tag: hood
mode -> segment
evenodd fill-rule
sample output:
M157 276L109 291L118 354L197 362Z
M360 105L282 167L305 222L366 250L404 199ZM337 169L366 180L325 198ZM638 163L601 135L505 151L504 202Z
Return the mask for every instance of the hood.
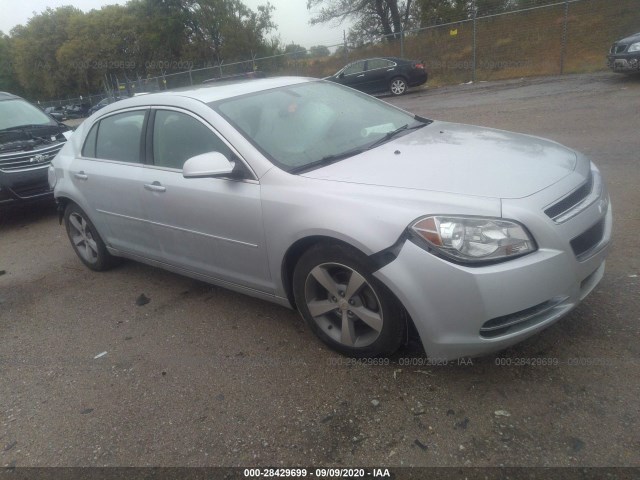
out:
M304 173L305 177L324 180L452 193L495 198L522 198L533 194L557 182L575 169L578 157L575 152L555 142L531 136L486 128L441 122L435 122L418 130L398 138L371 150L328 166Z

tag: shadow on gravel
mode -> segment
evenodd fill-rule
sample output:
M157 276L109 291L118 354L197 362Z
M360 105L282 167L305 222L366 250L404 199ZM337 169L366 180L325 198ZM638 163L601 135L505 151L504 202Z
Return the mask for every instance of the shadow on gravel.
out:
M612 72L610 76L607 79L608 83L615 85L619 85L623 86L630 85L640 85L640 73L629 74L625 74L615 73Z
M29 224L33 223L56 216L56 204L51 200L22 206L0 207L0 233L7 230L21 228Z

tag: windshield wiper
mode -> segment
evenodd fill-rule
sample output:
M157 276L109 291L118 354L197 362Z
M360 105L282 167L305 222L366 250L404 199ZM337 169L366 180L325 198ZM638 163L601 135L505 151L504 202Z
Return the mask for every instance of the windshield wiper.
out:
M30 129L43 128L59 128L55 125L47 124L25 124L27 125L22 125L0 129L0 132L5 132L22 131Z
M382 137L371 144L356 148L340 153L326 156L316 161L290 169L288 172L294 174L301 173L334 163L341 160L348 158L372 149L389 140L399 134L405 131L419 129L433 122L432 121L416 115L414 119L421 123L410 126L406 124L396 129L386 133Z
M417 129L421 128L427 125L429 123L419 123L410 127L409 124L402 125L402 126L394 130L390 131L386 133L379 139L375 141L367 147L367 151L368 150L372 149L388 141L399 134L405 131Z
M316 161L303 165L293 168L287 172L294 174L301 173L323 166L329 165L336 162L356 155L363 152L369 148L359 147L354 149L343 152L336 154L328 155Z

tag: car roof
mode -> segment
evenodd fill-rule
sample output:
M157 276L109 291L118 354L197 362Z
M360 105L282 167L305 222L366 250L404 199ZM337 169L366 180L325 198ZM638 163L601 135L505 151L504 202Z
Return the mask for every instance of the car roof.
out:
M207 103L261 91L313 81L318 81L318 79L307 78L303 77L274 77L272 78L258 79L232 80L228 82L223 82L209 83L191 87L167 91L135 96L118 103L120 109L124 106L132 106L153 104L155 102L159 102L168 97L185 97L194 99L202 102Z
M21 97L5 92L0 91L0 101L5 100L16 99L20 99Z

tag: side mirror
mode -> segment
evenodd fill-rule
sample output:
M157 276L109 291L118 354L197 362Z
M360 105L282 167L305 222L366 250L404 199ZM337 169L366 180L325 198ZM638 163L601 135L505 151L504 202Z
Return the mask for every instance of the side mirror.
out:
M231 161L220 152L209 152L189 158L184 164L183 169L183 178L189 178L220 177L230 177L234 173L235 163Z
M345 75L344 72L340 72L340 75L339 73L338 78L344 78Z

